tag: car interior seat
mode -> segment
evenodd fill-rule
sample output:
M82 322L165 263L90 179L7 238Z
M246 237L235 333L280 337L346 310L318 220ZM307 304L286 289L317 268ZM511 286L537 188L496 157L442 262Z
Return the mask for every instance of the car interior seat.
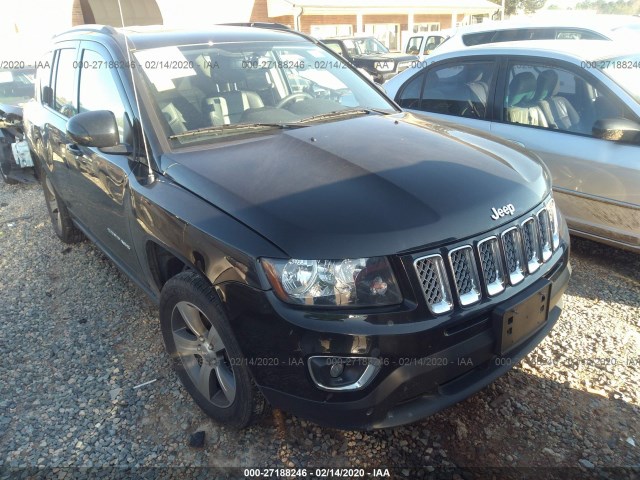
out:
M545 83L544 88L550 90L545 100L548 104L552 119L550 119L557 128L564 130L572 130L580 123L580 116L569 100L564 97L557 95L561 84L557 73L553 70L545 70L539 76L540 83L540 77L544 75L543 83Z
M533 102L536 90L537 84L535 75L530 72L521 72L514 76L509 85L508 92L508 96L506 100L506 119L508 122L529 125L545 127L549 126L543 111L540 107Z
M210 72L211 76L212 91L208 97L203 100L203 109L208 114L211 125L220 125L240 123L245 112L250 109L261 109L265 106L262 98L258 93L247 89L247 73L251 70L240 66L237 58L225 58L221 56L215 60L217 67Z

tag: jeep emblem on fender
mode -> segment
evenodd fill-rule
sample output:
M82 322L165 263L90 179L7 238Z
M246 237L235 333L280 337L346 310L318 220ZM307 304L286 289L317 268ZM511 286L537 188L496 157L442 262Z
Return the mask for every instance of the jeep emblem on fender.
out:
M513 204L508 204L498 209L494 208L491 209L492 213L491 217L493 220L497 220L502 217L506 215L513 215L515 211L515 208Z

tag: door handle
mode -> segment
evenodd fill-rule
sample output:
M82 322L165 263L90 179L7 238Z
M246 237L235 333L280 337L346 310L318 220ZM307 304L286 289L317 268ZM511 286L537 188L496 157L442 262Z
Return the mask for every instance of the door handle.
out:
M507 139L511 142L523 148L526 148L524 143L522 143L522 142L510 139Z
M82 152L76 144L68 143L70 144L66 144L66 147L67 151L77 157L83 157L83 153Z

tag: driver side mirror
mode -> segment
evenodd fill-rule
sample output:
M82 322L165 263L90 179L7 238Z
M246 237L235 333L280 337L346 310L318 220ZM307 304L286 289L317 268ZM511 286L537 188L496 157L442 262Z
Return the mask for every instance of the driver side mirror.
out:
M592 135L596 138L607 140L629 143L640 143L640 124L625 118L606 118L596 121L592 129Z
M101 149L104 153L122 154L126 154L130 153L129 148L121 144L119 132L115 116L111 111L103 110L96 110L77 114L68 120L66 129L69 136L74 142L81 146L92 147Z

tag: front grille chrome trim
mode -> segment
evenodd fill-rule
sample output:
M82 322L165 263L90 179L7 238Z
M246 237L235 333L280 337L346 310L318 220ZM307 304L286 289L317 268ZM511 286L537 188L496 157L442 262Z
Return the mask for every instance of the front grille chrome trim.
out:
M506 287L506 281L504 265L498 239L495 235L484 239L479 242L477 247L483 276L488 295L492 297L504 291Z
M428 307L432 314L437 315L449 312L453 309L453 305L451 291L442 256L438 254L417 258L414 262L414 267L418 276L423 294Z
M542 259L543 262L549 261L553 253L553 248L552 246L553 242L552 237L550 215L546 207L538 211L536 215L537 221L539 228L540 244Z
M524 265L522 247L522 242L519 228L515 226L504 231L501 235L501 242L505 259L505 264L510 283L513 287L524 280Z
M524 258L527 265L527 269L530 275L531 274L538 270L542 262L540 251L539 228L535 217L530 217L521 223L521 230L523 245Z
M477 303L481 298L481 292L479 279L472 247L467 245L451 250L448 255L450 265L454 280L459 301L462 306L468 306Z

